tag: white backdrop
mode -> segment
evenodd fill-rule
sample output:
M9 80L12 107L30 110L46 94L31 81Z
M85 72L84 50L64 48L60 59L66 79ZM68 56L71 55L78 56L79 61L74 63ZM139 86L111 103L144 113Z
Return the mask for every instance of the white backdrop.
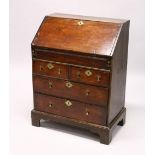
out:
M145 46L144 33L144 0L91 0L14 0L10 0L10 68L11 78L10 76L11 85L10 89L11 93L10 97L11 105L10 103L11 141L11 155L21 155L34 154L41 155L43 154L48 155L55 154L53 155L66 154L70 155L73 154L88 154L90 155L95 154L99 155L103 153L107 155L114 154L137 154L144 155L144 64L144 50ZM127 122L125 126L115 131L117 132L113 137L112 143L108 146L100 144L98 138L87 132L53 124L42 123L44 127L36 128L31 126L30 112L33 107L32 89L31 66L31 42L44 16L53 12L102 17L131 19L130 28L129 50L128 63L128 68L126 94Z

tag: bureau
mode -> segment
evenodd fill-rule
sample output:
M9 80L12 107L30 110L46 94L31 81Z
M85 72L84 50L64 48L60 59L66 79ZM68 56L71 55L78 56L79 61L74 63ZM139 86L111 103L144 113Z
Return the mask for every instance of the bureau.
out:
M119 20L115 19L87 17L81 16L61 14L55 13L57 14L52 14L45 17L34 38L31 45L32 53L32 69L33 89L34 109L31 111L32 125L36 126L40 126L40 119L51 120L55 122L77 127L83 128L99 135L101 143L108 144L111 142L113 131L117 125L124 126L126 114L125 101L125 93L128 49L129 25L129 20Z

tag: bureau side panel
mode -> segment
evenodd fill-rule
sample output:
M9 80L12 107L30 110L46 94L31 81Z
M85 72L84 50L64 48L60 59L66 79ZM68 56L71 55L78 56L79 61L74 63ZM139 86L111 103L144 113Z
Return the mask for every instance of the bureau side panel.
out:
M129 29L129 21L122 25L122 29L118 38L115 50L114 51L112 58L111 73L111 86L109 100L109 105L108 109L109 111L108 115L108 119L107 123L110 124L111 122L121 110L124 106L125 102L125 97L126 79L127 65L128 47Z

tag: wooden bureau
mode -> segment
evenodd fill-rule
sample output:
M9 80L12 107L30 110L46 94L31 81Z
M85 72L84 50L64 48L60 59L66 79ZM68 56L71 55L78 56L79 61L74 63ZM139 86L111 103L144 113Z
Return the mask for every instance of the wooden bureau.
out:
M125 102L125 92L127 63L128 43L129 29L129 20L120 20L112 19L77 16L61 14L53 14L45 17L33 40L31 45L32 49L32 69L34 105L34 108L31 113L32 121L32 125L36 126L40 126L40 121L41 119L54 121L60 123L83 128L100 135L100 143L109 144L112 138L112 132L117 125L124 125L126 110L124 106Z

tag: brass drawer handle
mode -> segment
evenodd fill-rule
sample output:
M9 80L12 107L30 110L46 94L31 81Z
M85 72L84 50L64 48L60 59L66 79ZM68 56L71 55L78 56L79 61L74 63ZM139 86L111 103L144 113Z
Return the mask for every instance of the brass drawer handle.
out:
M86 111L85 115L88 116L89 114L89 112L87 108L86 107Z
M53 86L53 84L50 80L49 82L49 88L52 88Z
M101 76L99 75L97 75L97 81L100 81L101 80Z
M70 88L74 86L73 85L71 82L66 82L66 87Z
M92 74L93 73L89 70L86 70L85 73L87 76L91 76Z
M68 107L72 106L72 102L68 100L66 101L65 102L66 106Z
M77 78L80 78L81 77L80 73L81 74L79 70L77 73Z
M53 105L51 104L49 104L50 109Z
M50 100L49 104L49 108L52 108L53 106L53 105Z
M59 67L58 72L59 76L61 73L61 69Z
M54 65L50 63L47 64L48 69L50 69L50 70L54 68Z
M107 62L109 66L111 63L110 61Z
M51 108L53 107L53 105L51 101L48 102L48 107Z
M87 97L90 93L90 90L86 90L86 95Z
M44 68L41 64L40 66L40 71L43 71L44 69Z
M86 112L87 117L89 114L89 112Z

